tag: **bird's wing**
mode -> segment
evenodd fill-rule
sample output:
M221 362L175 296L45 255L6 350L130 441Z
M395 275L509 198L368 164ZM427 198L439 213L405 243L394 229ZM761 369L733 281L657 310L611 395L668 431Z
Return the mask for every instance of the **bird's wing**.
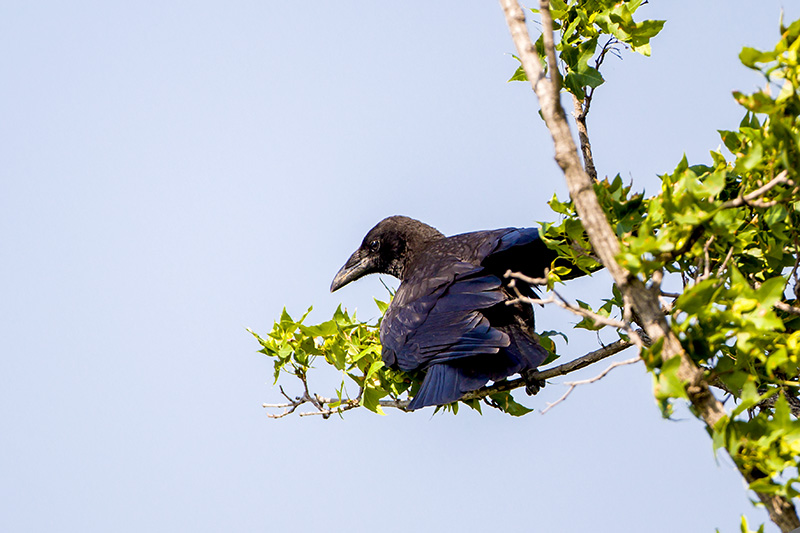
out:
M495 276L482 274L483 268L459 261L433 276L412 277L401 284L381 324L381 337L384 361L389 365L408 371L426 367L432 364L480 354L495 353L501 348L509 345L509 339L506 334L492 327L480 311L503 301L504 297L501 291L501 280Z
M557 253L546 246L539 236L539 231L535 228L509 228L505 230L498 230L494 247L479 259L487 270L501 276L507 271L520 272L531 277L544 277L546 270L551 268L553 262L557 257Z

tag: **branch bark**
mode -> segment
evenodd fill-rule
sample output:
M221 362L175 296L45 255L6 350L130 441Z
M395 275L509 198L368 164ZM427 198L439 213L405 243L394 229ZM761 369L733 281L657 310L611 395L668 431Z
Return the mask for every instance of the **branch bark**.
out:
M280 386L280 393L288 400L284 403L271 404L263 403L262 407L268 409L283 409L282 413L267 413L268 418L282 418L295 412L298 407L307 403L311 404L318 410L298 413L300 417L320 415L325 418L359 407L363 391L359 391L358 397L351 399L343 399L339 405L329 406L339 399L324 397L309 393L306 381L302 378L304 392L302 396L291 399ZM619 340L569 362L547 369L529 373L528 380L544 380L574 372L618 353L633 345L630 341ZM526 381L523 377L518 379L501 381L466 394L461 400L482 399L499 392L507 392L526 386ZM389 399L379 401L380 407L395 408L405 411L410 401L406 400Z
M646 333L655 342L662 339L662 356L664 360L679 356L680 364L677 374L684 384L690 401L698 414L711 430L726 415L723 406L712 394L703 372L686 353L661 312L657 294L647 289L643 282L620 265L615 259L620 251L620 245L597 200L591 179L583 167L559 98L560 94L557 78L552 82L546 79L526 26L524 13L516 0L500 0L510 32L523 67L539 100L543 117L553 139L555 150L555 159L564 173L571 197L592 245L626 300L631 303ZM756 493L766 507L773 522L787 533L800 526L800 522L793 504L788 499L763 493ZM553 27L549 9L549 0L539 0L539 7L542 21L545 49L548 58L554 56ZM755 481L752 471L737 464L740 471L748 482Z
M785 312L796 315L800 315L800 307L791 306L787 303L782 301L778 301L773 305L778 309Z
M768 183L746 195L735 198L724 203L721 207L723 209L737 207L744 205L751 205L757 207L769 207L778 202L759 202L759 198L768 192L777 185L784 184L794 185L793 181L787 177L788 173L785 169Z
M597 173L593 157L591 145L588 133L588 127L586 121L591 100L591 97L588 93L583 102L573 95L574 111L573 115L576 122L585 168L588 175L593 181L597 181Z
M633 343L621 340L615 342L562 365L539 371L535 371L528 374L528 379L544 380L559 376L563 376L591 365L618 353L630 347ZM461 400L481 399L497 392L511 391L526 386L526 381L523 377L513 380L503 381L466 394Z

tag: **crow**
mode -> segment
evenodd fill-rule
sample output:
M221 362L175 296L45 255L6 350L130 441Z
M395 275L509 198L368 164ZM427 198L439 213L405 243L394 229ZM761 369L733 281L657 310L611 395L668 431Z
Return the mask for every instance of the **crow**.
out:
M532 305L518 301L508 304L517 298L504 275L508 269L541 278L557 257L556 252L546 247L535 228L510 228L473 232L447 237L431 226L405 216L391 216L381 221L367 233L361 244L335 276L330 287L332 292L367 274L382 273L397 277L401 282L381 322L380 331L383 361L388 367L406 372L421 371L425 373L421 386L408 406L409 410L455 402L466 393L518 373L527 379L529 393L535 393L543 383L528 381L526 376L548 358L548 352L540 345L534 332L534 317ZM524 295L534 296L532 286L517 281L516 286Z

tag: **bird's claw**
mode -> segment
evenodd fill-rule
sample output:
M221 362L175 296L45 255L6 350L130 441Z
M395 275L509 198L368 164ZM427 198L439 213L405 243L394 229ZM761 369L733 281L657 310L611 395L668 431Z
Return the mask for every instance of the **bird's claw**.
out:
M546 381L542 379L537 379L533 377L536 371L534 370L527 370L523 375L526 385L525 390L528 395L535 395L546 385Z

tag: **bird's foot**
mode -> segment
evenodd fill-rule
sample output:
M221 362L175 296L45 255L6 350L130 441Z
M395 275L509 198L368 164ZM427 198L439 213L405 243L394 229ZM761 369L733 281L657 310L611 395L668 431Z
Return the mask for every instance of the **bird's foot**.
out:
M522 376L525 381L526 385L525 390L528 395L535 395L546 385L546 381L543 379L538 379L534 376L538 373L536 370L527 370L523 372Z

